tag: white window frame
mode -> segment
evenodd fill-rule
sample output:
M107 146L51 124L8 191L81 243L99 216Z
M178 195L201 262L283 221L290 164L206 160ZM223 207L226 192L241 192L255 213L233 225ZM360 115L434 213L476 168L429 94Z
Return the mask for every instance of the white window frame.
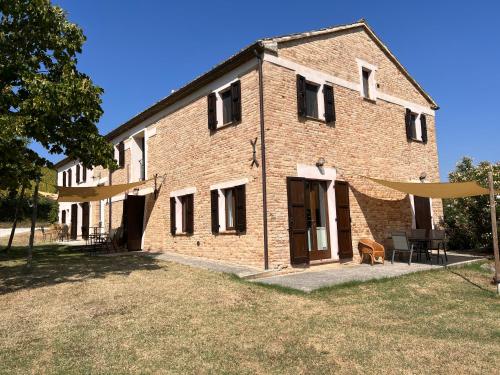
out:
M371 100L376 101L378 96L376 78L376 71L378 70L377 66L371 64L365 61L360 59L355 59L358 65L359 77L359 90L361 97ZM370 71L368 92L369 96L365 97L364 93L363 76L363 70Z
M318 117L314 117L308 116L306 113L306 117L308 118L325 121L324 95L323 90L325 85L324 81L320 83L316 82L317 81L309 80L306 76L306 84L313 85L317 87L318 88L317 93L317 109ZM307 94L306 96L306 112L307 110Z
M421 119L422 113L417 113L419 112L414 111L410 108L411 113L414 115L416 115L415 124L415 138L412 138L412 140L416 141L423 142L422 133L423 133L422 128L422 123Z
M218 194L218 211L219 229L219 233L228 232L228 231L232 232L234 230L227 230L226 225L226 212L225 191L226 189L233 188L239 186L248 184L249 180L248 178L242 178L244 179L233 180L220 183L216 184L210 186L210 191L217 190Z
M195 195L197 191L196 187L188 187L186 188L171 192L170 195L171 198L175 198L175 211L176 234L185 234L182 227L182 197L189 195Z
M216 94L216 107L217 127L215 128L220 128L229 125L233 123L233 121L226 123L223 122L223 106L222 97L221 95L225 92L229 90L231 90L231 86L232 84L240 79L241 78L237 77L214 90L212 92Z

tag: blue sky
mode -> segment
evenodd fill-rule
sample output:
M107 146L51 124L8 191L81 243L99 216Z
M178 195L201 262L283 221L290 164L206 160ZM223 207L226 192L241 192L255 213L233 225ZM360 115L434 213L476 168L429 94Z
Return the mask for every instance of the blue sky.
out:
M87 38L79 63L79 69L91 76L95 83L104 88L103 104L104 114L99 124L100 132L105 134L162 98L258 38L310 30L354 21L364 18L413 76L437 102L441 108L437 113L437 130L441 177L446 180L448 173L462 156L467 155L477 160L499 161L500 157L499 107L500 73L500 32L495 20L500 11L500 1L463 2L433 1L406 2L400 1L258 1L166 1L56 0L68 13L69 19L82 27ZM51 155L50 160L58 161L61 156Z

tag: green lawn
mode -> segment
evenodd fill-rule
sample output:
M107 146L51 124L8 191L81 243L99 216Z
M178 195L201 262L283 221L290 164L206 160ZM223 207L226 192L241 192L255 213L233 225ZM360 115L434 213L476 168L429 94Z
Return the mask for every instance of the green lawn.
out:
M37 247L32 272L27 272L24 266L24 249L17 247L9 257L0 255L0 373L12 374L167 373L301 374L328 373L496 373L500 365L500 298L495 297L489 281L491 275L476 265L458 269L416 273L394 279L335 287L308 294L262 286L238 280L234 277L137 256L107 257L89 257L62 247Z

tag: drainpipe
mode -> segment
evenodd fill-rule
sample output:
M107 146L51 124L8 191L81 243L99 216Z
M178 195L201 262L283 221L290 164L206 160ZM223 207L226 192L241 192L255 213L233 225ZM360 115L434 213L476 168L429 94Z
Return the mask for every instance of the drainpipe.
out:
M108 233L111 233L112 227L112 197L109 197L108 203L109 202L108 207L109 205L108 216ZM109 174L109 186L113 185L112 184L112 171L110 167Z
M254 53L258 61L259 90L260 123L261 143L262 172L262 186L263 208L263 219L264 253L264 268L269 270L268 243L268 235L267 212L267 202L266 159L265 136L264 109L263 77L262 58L258 51L255 48Z

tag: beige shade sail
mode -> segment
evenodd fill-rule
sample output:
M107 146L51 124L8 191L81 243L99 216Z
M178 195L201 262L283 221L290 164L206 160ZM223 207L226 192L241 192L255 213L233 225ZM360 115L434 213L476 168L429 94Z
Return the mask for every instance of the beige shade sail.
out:
M411 194L416 196L434 198L457 198L484 195L489 194L489 190L480 186L475 182L471 181L467 182L449 183L420 183L402 182L390 181L368 177L365 177L379 184L404 193Z
M42 196L46 197L50 199L57 200L58 196L59 195L55 193L51 193L43 191L39 191L39 194Z
M106 186L82 187L62 187L58 186L59 195L57 199L60 202L86 202L97 201L109 198L144 184L150 180L131 183Z

